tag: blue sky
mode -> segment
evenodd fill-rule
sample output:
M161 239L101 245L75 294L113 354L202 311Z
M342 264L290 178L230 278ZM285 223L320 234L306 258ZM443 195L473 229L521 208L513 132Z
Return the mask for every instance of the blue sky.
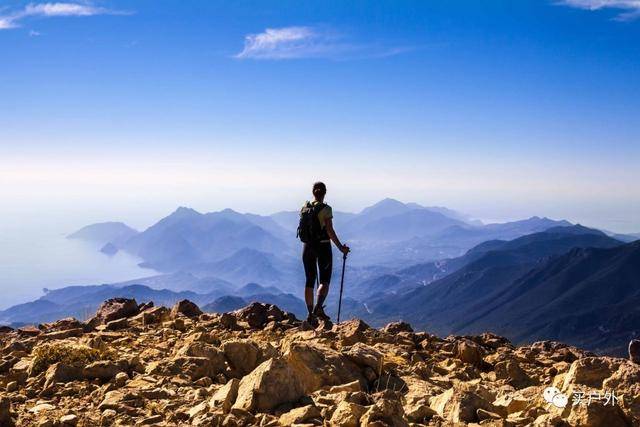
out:
M0 195L16 216L48 209L84 221L124 219L140 227L182 204L205 211L227 207L262 213L296 207L308 194L310 181L325 179L335 209L356 210L385 196L455 208L487 220L503 220L541 214L626 232L640 231L640 119L640 5L637 0L497 1L174 1L104 1L57 3L5 1L0 4Z

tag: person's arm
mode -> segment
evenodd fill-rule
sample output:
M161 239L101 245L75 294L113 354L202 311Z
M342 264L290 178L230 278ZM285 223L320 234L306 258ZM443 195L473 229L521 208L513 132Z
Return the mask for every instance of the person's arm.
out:
M325 226L328 234L331 240L342 253L346 255L351 249L347 246L342 244L337 236L335 231L333 227L332 220L330 217L325 220Z

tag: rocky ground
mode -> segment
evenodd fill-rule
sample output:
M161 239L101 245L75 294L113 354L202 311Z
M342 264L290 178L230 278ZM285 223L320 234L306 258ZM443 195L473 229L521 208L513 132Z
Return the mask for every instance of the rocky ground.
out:
M105 302L94 318L82 323L72 318L20 330L0 327L0 425L49 426L217 425L232 426L324 425L339 426L444 426L467 425L500 426L640 426L640 365L628 360L599 356L556 342L539 342L529 346L515 347L507 340L494 335L437 337L424 332L414 332L406 323L393 323L378 331L359 320L350 320L337 325L323 325L315 330L274 306L255 303L237 312L221 314L202 314L196 305L184 300L170 310L150 304L139 306L132 300L116 299ZM545 401L545 388L556 386L555 394L561 407Z

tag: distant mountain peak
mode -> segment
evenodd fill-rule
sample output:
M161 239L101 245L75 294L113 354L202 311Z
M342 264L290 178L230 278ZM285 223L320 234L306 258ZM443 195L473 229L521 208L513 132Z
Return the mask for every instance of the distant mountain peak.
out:
M201 215L199 212L193 209L188 207L180 206L171 214L171 216L178 215L184 216L185 215Z
M370 206L363 209L360 213L360 215L374 216L379 217L401 213L411 209L405 204L395 199L390 198L386 198Z

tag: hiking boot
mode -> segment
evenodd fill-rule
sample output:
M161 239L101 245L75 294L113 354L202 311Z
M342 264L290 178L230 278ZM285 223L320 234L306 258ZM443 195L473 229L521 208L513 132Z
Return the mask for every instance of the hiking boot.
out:
M318 320L316 316L312 313L310 313L307 318L306 320L308 324L312 326L314 328L318 326Z
M330 317L324 312L324 306L316 306L313 313L315 317L324 322L330 321Z

